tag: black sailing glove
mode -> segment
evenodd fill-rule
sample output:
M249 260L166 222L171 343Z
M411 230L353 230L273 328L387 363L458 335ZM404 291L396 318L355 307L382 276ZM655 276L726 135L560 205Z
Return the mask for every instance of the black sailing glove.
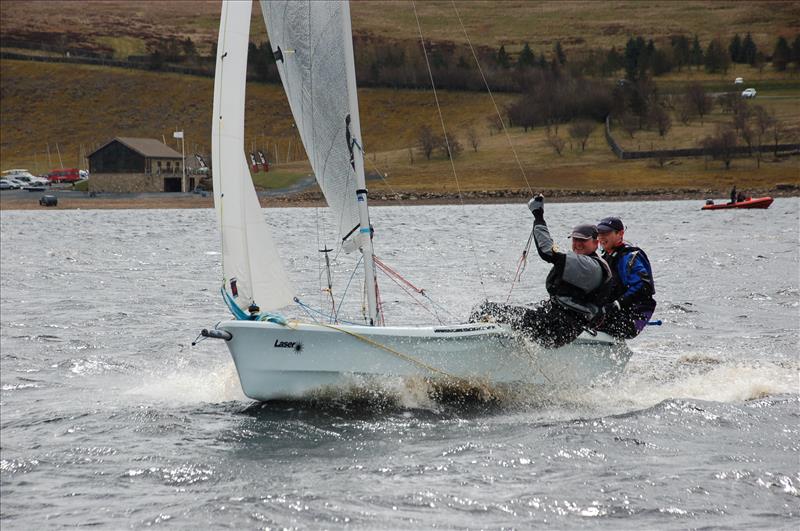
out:
M543 222L544 220L543 214L544 204L544 198L542 194L538 194L528 202L528 207L531 211L533 215L536 222Z

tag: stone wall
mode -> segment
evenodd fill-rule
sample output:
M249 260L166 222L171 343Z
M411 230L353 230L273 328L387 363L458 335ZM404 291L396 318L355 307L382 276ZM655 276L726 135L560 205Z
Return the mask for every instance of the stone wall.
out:
M151 175L139 173L126 173L124 174L92 174L88 182L88 192L115 193L164 192L164 175Z

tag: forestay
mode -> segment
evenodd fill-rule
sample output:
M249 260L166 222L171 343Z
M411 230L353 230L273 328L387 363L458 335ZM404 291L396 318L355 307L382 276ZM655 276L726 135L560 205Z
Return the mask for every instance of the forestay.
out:
M359 215L356 197L356 170L363 172L360 125L356 96L355 78L348 80L348 74L352 73L352 43L349 7L346 2L313 1L309 2L261 0L261 6L278 69L296 123L316 178L335 217L339 238L355 238L358 234Z
M217 54L212 127L212 161L214 200L222 235L224 286L231 300L242 310L255 303L263 310L275 310L292 303L293 292L267 225L256 194L244 153L244 125L247 58L252 1L223 2Z

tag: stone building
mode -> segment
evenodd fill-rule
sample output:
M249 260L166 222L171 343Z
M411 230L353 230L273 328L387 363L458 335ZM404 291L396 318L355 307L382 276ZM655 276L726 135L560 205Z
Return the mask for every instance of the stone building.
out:
M185 186L183 181L182 155L157 139L124 137L116 137L88 155L90 176L88 185L90 192L179 192L192 190L195 185L193 176L187 176Z

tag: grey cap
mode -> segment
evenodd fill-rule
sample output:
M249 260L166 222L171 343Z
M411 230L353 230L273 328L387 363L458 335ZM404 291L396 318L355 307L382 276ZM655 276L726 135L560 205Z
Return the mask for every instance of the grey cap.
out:
M597 229L594 225L590 224L581 224L574 227L569 237L576 239L588 240L591 239L597 239L598 233Z

